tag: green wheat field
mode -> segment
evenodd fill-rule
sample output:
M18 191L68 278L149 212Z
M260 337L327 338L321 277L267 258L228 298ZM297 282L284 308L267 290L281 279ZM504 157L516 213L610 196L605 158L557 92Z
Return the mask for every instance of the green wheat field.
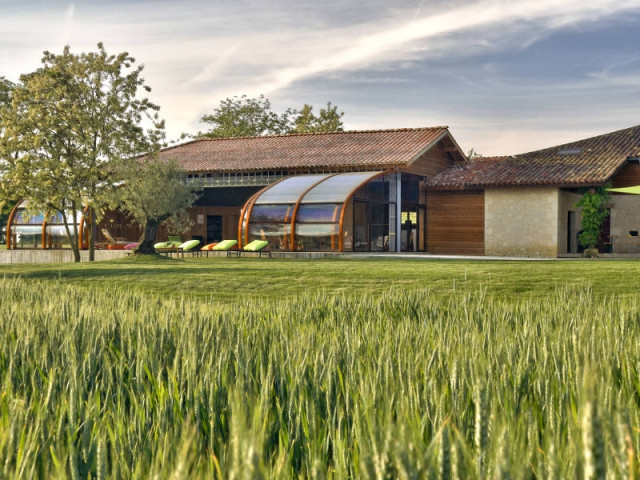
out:
M479 262L383 259L314 260L197 258L181 260L126 260L75 265L8 265L0 266L0 478L7 479L490 479L638 478L640 437L640 261Z

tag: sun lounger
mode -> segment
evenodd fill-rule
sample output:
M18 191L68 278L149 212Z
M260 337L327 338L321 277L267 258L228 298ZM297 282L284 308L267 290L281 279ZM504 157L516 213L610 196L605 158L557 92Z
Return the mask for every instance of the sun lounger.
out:
M215 245L212 249L212 251L225 251L227 252L227 256L229 256L230 252L233 251L237 250L237 240L223 240Z
M193 239L182 243L178 248L178 252L182 254L183 257L185 252L189 252L193 254L194 255L199 252L198 246L200 245L201 241L196 239Z
M240 249L236 251L236 256L241 256L242 253L258 253L260 258L264 255L271 257L271 251L267 249L269 242L266 240L254 240Z
M154 245L154 249L159 253L169 255L173 253L177 253L180 246L181 246L182 242L173 240L175 241L171 241L159 242Z
M106 241L102 242L95 242L95 248L99 249L118 250L123 250L126 245L131 242L122 237L114 237L107 228L102 228L101 231Z

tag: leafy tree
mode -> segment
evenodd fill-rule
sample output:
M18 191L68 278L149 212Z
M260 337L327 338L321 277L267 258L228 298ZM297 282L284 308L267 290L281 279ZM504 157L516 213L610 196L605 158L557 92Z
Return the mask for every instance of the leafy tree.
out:
M479 153L474 149L473 148L469 150L467 154L467 159L470 160L474 160L480 158L482 158L482 154Z
M174 160L164 161L151 156L135 162L135 168L124 166L121 177L125 181L111 200L114 207L119 206L125 210L140 224L145 226L143 235L136 250L137 254L155 254L154 245L159 227L163 222L170 222L176 231L184 231L190 223L185 209L193 204L198 196L194 187L188 184L186 172Z
M11 97L11 93L16 86L2 75L0 78L0 105L9 105Z
M150 91L141 75L144 66L134 67L135 59L125 52L110 56L100 42L97 52L73 54L67 45L60 56L46 51L42 59L43 67L20 77L20 84L13 89L11 105L0 106L0 197L25 198L30 209L43 211L47 214L59 213L63 217L68 238L72 246L75 261L80 261L78 226L69 213L82 210L84 205L90 205L96 214L91 215L91 260L93 256L96 218L108 202L111 186L118 180L110 173L117 170L116 165L125 159L157 150L164 137L164 125L158 118L158 107L146 98L137 98L139 89Z
M285 133L289 131L291 122L290 118L293 113L290 109L279 115L272 111L270 101L261 95L257 98L248 98L245 94L239 97L228 98L222 101L212 114L202 116L200 122L211 125L211 129L204 133L200 133L199 137L217 138L255 136Z
M319 116L315 116L312 111L313 107L311 105L305 104L302 109L297 115L294 121L294 125L293 132L298 133L317 133L338 132L343 131L343 124L341 119L344 114L343 112L338 112L338 107L328 101L327 107L320 110Z
M15 86L15 85L3 76L0 79L0 116L3 108L7 108L10 104L11 98L11 94ZM0 241L4 241L2 232L6 225L7 219L11 209L15 202L13 199L4 199L0 198ZM0 131L0 137L1 135L1 129Z
M582 246L591 249L596 248L600 234L600 230L601 226L609 214L606 205L610 198L605 187L600 187L596 188L591 188L584 193L582 197L575 206L582 209L581 216L581 225L582 231L579 236L578 240Z
M318 116L313 113L311 105L305 104L300 111L290 108L280 115L272 111L270 101L261 95L257 98L250 98L244 96L228 98L222 101L212 114L202 116L200 122L210 125L210 131L198 133L198 137L213 138L236 137L268 135L291 133L309 133L343 131L343 124L341 120L344 113L338 111L338 107L329 102L326 108L321 109Z

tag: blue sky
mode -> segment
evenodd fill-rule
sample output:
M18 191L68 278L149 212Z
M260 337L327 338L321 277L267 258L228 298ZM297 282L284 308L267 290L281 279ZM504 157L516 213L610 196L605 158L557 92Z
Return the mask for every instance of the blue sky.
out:
M76 52L94 50L101 41L110 53L127 51L145 66L144 78L152 88L151 99L161 106L170 139L183 132L194 133L202 128L198 120L228 96L265 94L276 111L309 103L318 109L330 101L341 108L346 129L374 129L448 125L461 147L489 155L521 153L640 124L640 42L636 28L640 23L640 0L298 0L130 1L0 1L0 74L16 82L20 74L38 69L43 51L61 52L66 43Z

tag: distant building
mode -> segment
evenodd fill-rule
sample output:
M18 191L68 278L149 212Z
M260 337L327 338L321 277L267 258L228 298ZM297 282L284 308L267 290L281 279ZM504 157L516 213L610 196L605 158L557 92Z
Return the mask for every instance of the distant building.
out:
M534 257L555 257L577 253L581 250L577 240L581 222L580 211L575 206L585 188L610 184L614 187L640 185L640 125L607 134L537 151L509 157L479 158L447 168L426 181L427 201L427 249L430 253L469 254ZM640 196L612 194L609 206L610 215L603 225L598 248L602 252L625 253L640 253Z

